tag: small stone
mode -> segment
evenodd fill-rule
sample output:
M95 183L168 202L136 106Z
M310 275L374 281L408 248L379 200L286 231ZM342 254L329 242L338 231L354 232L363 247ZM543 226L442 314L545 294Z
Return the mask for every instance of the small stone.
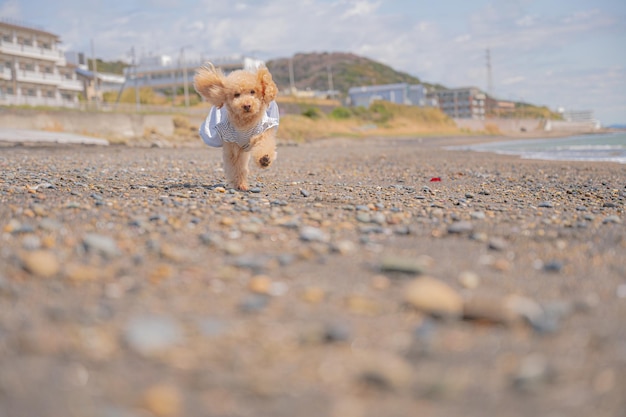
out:
M31 234L27 234L22 240L22 247L26 250L36 250L41 248L42 244L41 240L38 236Z
M553 260L544 264L543 269L545 272L558 273L562 270L563 266L562 262L557 260Z
M24 269L34 275L44 278L49 278L56 275L60 270L60 263L56 256L53 252L44 250L35 250L37 251L27 252L22 255L21 259Z
M481 297L472 297L464 301L463 310L463 319L482 321L499 324L510 325L520 321L521 317L507 302L506 298L479 296Z
M261 192L261 188L259 187L253 187L252 189L251 187L249 191L252 193L259 193Z
M373 315L377 314L380 310L380 306L376 300L360 295L351 295L346 298L346 304L348 309L352 312L356 314L369 315Z
M102 269L93 266L77 264L73 263L74 264L68 264L65 268L65 274L68 279L76 283L96 280L101 277L102 273Z
M357 247L356 246L352 241L346 240L342 240L332 244L331 249L333 251L338 253L342 255L347 255L351 254L355 252Z
M410 387L413 380L413 367L403 358L394 354L383 352L358 352L356 356L358 363L358 377L360 382L365 384L369 387L385 391L403 391Z
M608 223L617 224L621 224L622 222L622 221L619 216L615 215L610 215L603 219L603 224L610 224Z
M203 336L208 337L214 337L218 336L222 334L226 331L228 327L226 322L222 320L214 318L208 317L206 318L198 319L197 324L198 329Z
M499 259L494 260L492 264L490 265L496 270L502 272L506 272L510 270L512 266L510 261L508 260L503 258L499 258Z
M416 259L412 258L408 258L391 255L389 255L382 259L380 270L383 272L397 272L411 274L419 274L423 273L425 269L424 265L420 264Z
M376 275L371 279L371 284L372 288L379 290L385 290L389 288L391 284L391 280L387 277L383 275Z
M259 311L263 309L267 306L269 302L269 298L267 295L259 294L253 294L244 298L244 300L239 304L239 308L242 312L247 313L254 313Z
M626 284L621 284L617 286L616 294L618 298L622 299L626 298Z
M252 277L248 284L248 289L253 292L259 294L263 294L268 295L272 286L272 281L270 277L263 275L259 275Z
M321 288L317 287L306 287L302 293L301 298L306 302L313 304L318 304L324 300L326 296L326 291Z
M488 246L488 248L492 250L498 251L502 251L506 249L508 245L508 243L504 239L496 237L489 239Z
M409 282L405 289L405 299L410 305L419 310L437 317L457 317L461 315L463 308L463 300L457 291L444 282L431 277L422 277Z
M480 282L480 277L475 272L469 271L464 271L459 274L458 281L464 288L469 289L475 289L479 286Z
M542 354L531 354L523 359L517 372L514 376L513 381L514 387L523 391L534 391L539 389L541 385L550 379L550 372L547 360Z
M356 213L356 219L358 222L365 223L369 223L372 221L372 217L371 216L368 212L360 211Z
M299 338L302 343L307 344L327 344L348 341L350 338L351 332L349 326L344 323L338 322L332 322L328 323L308 323L302 326L299 330Z
M308 197L310 196L310 192L304 189L300 189L300 194L304 197Z
M554 207L552 202L548 201L543 201L545 202L540 202L538 205L539 208L552 208Z
M208 233L202 233L199 237L200 241L204 244L210 246L221 246L223 243L223 238L219 235L215 233L211 233L207 232Z
M243 254L245 251L245 247L240 243L236 241L227 241L223 246L223 250L229 255L234 255L234 256Z
M124 328L124 339L128 346L139 353L147 356L160 353L173 347L183 341L183 332L179 324L172 318L165 316L142 315L131 318Z
M322 230L318 228L310 226L303 226L300 231L300 239L307 242L329 242L329 236Z
M169 260L175 262L182 262L188 259L188 256L184 248L168 244L163 244L160 248L160 256L164 259Z
M167 384L159 384L150 387L142 394L142 403L143 407L156 417L176 417L182 415L182 396L179 390L175 386Z
M448 227L448 233L451 234L459 234L468 233L472 232L473 228L473 226L470 222L464 221L457 221L459 222L455 222Z
M377 212L372 215L371 220L372 222L377 224L380 225L385 225L387 222L385 214L380 212Z
M476 211L469 214L472 219L479 220L484 220L486 217L485 213L481 211Z
M544 310L537 302L527 297L516 295L512 295L505 298L504 301L506 308L521 318L525 319L530 324L540 322L544 315Z
M350 339L351 333L349 326L344 323L336 322L327 323L324 327L323 338L326 343L332 343L346 341Z
M83 244L86 250L88 251L97 253L104 257L108 258L112 258L120 255L121 253L115 240L107 236L91 233L84 236L83 240Z

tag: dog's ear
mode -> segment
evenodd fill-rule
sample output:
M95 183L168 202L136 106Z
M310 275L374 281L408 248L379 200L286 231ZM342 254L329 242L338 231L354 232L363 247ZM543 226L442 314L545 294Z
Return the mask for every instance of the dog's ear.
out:
M197 71L194 77L194 87L199 94L207 100L212 105L221 108L226 101L225 82L225 77L223 73L220 69L216 69L213 64L209 63Z
M273 80L270 71L265 67L260 67L257 72L257 78L259 83L262 87L263 91L263 100L267 105L276 98L277 92L277 87Z

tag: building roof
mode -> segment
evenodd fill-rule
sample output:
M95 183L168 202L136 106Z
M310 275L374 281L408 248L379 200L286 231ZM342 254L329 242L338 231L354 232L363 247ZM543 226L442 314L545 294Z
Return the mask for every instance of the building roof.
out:
M42 35L53 37L56 41L60 41L59 35L46 31L40 27L4 18L0 18L0 26L8 27L13 29L17 29L24 30L36 33Z
M375 85L371 86L367 86L351 87L348 92L349 94L360 93L368 93L382 91L386 91L391 89L406 88L409 86L405 83L397 83L395 84Z
M124 75L108 73L97 72L97 78L103 82L120 83L120 84L124 83L125 79ZM94 72L83 68L76 68L76 73L87 78L92 79L94 78Z

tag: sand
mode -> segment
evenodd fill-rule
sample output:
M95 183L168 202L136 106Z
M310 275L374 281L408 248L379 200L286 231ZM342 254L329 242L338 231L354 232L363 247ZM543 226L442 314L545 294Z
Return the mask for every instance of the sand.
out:
M252 192L234 192L223 184L220 151L204 147L160 148L61 146L0 147L0 416L335 416L339 417L412 416L626 416L626 228L625 223L626 165L533 161L506 156L443 150L442 146L464 144L484 138L372 138L368 139L331 139L280 148L278 162L267 171L253 170Z

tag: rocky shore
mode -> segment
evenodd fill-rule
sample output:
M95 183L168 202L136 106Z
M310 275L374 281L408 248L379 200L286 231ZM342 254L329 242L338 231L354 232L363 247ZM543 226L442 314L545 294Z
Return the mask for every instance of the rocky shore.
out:
M250 193L230 190L223 184L220 152L200 146L173 149L61 145L0 147L0 417L31 416L135 417L154 416L276 417L481 416L626 416L626 248L626 165L537 161L441 149L481 138L375 139L332 139L279 148L278 162L267 171L253 170Z

